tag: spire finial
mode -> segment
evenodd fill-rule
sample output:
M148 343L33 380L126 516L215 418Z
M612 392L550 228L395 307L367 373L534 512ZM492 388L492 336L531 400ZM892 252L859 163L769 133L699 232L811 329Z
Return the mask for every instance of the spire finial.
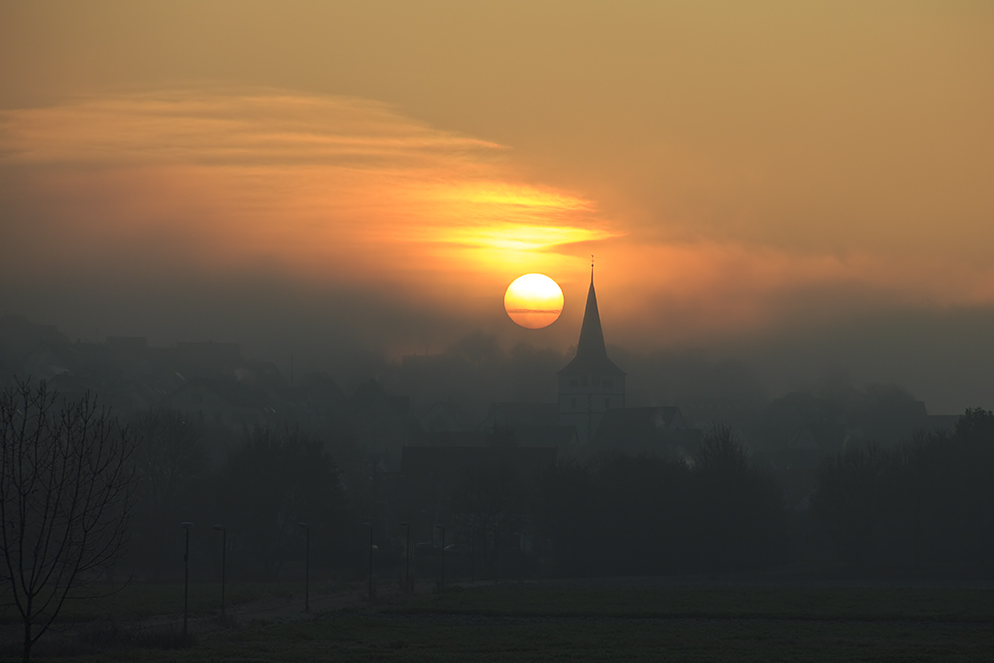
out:
M595 255L591 254L591 281L593 280L594 260L594 256Z

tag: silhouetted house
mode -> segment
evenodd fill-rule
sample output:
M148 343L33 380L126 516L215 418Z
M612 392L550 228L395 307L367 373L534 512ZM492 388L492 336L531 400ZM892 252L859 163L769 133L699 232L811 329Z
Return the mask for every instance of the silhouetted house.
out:
M187 382L160 402L160 407L199 416L204 423L236 429L258 425L276 425L280 420L280 414L277 409L279 404L263 389L253 385L238 382L232 379L198 379Z
M4 366L12 376L16 375L21 379L45 380L67 373L78 373L80 354L77 348L55 326L43 325L35 325L22 316L6 314L0 317L0 365Z
M511 429L508 444L524 447L544 447L548 446L561 447L572 447L578 444L577 432L575 426L545 425L527 426Z
M593 447L600 451L630 454L648 454L676 460L690 460L703 435L699 429L687 428L679 407L647 407L610 410L604 414L593 441Z
M155 372L150 375L136 375L130 382L131 388L135 395L136 400L142 404L142 409L156 408L166 397L173 393L183 385L184 381L175 372Z
M55 392L60 400L70 401L77 401L89 394L98 398L100 405L108 405L105 394L96 392L90 383L82 377L65 371L48 378L43 378L49 393Z
M525 403L504 402L491 404L482 429L491 435L489 443L495 446L511 446L534 447L545 446L566 447L578 444L576 428L572 425L560 425L557 405L550 403Z
M105 346L110 349L117 352L124 352L136 354L142 354L148 350L147 338L138 336L108 336L105 340Z
M569 426L547 425L545 426L523 426L512 428L498 428L494 430L470 431L451 431L423 432L412 441L411 446L451 447L567 447L577 445L575 427Z
M449 432L466 431L470 428L466 421L467 417L462 408L452 401L435 401L420 419L421 427L428 432Z
M69 339L53 325L38 325L31 323L25 316L5 314L0 317L0 363L15 373L24 373L22 364L26 357L37 350L44 349L54 350L67 348L70 344Z
M416 540L432 539L435 525L446 526L449 531L467 529L458 525L472 514L473 505L468 503L468 494L475 492L478 500L480 490L491 491L481 499L489 503L512 502L537 483L543 473L555 466L557 455L556 447L410 447L404 447L400 466L403 503L396 505L394 518L411 523L412 533Z
M232 373L236 381L260 386L272 391L287 391L289 386L274 362L253 360L243 362Z
M175 352L175 369L188 379L201 378L215 378L225 376L233 376L236 370L242 367L243 363L238 343L218 343L210 341L206 342L178 342Z
M287 394L288 416L291 420L309 430L319 430L342 426L342 422L348 417L348 400L343 392L327 373L305 373L293 386L286 389Z
M419 422L410 411L409 397L389 394L373 379L359 386L350 401L351 411L352 432L356 442L376 457L380 467L387 471L397 471L400 464L402 448L410 444L423 432Z
M425 447L483 447L492 446L494 434L483 431L425 431L413 438L408 446Z
M69 349L61 347L43 347L36 347L21 358L18 372L21 377L30 377L35 380L49 380L56 376L70 372L72 361Z
M558 374L558 416L560 425L576 427L580 444L588 444L592 441L604 414L609 411L625 407L625 374L607 356L593 281L593 271L591 271L591 279L575 357Z
M112 336L106 338L104 345L108 352L109 359L122 374L127 376L140 375L147 375L152 373L153 367L151 353L150 355L146 337Z
M410 486L426 486L437 485L450 490L465 483L474 472L499 467L510 467L523 479L537 479L541 473L554 467L557 457L557 449L553 447L404 447L400 471Z
M503 402L491 404L483 426L484 430L493 431L500 429L517 429L538 426L555 426L559 425L557 405L549 403L528 403Z

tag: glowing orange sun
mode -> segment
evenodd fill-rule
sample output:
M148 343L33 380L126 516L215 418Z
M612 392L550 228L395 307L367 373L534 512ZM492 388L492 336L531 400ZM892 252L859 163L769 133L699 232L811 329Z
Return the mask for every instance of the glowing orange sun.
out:
M519 277L508 286L504 298L504 307L511 320L523 327L531 329L539 329L549 326L559 318L563 307L564 300L561 288L554 280L542 274L530 273Z

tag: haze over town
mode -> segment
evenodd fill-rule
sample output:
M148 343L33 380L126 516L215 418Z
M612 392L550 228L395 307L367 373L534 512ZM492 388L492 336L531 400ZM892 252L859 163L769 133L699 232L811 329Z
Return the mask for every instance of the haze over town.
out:
M994 4L987 2L737 2L585 1L422 2L19 0L0 3L0 522L0 656L146 655L147 660L284 660L284 656L370 660L551 658L749 660L900 660L938 650L971 661L993 649L994 487Z

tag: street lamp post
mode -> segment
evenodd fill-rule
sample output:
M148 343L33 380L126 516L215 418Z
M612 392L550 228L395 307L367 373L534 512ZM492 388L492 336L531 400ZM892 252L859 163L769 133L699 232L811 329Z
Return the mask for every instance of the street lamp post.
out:
M226 574L226 530L223 525L215 524L212 529L222 532L221 581L221 598L220 613L222 620L225 616L225 596Z
M309 525L305 522L298 522L297 526L304 529L305 533L305 612L309 612Z
M185 529L184 575L184 598L183 621L183 628L182 632L184 639L188 636L188 598L189 564L189 531L193 524L192 522L185 521L180 524Z
M410 578L409 570L410 566L410 527L408 522L401 522L400 525L405 528L406 533L405 556L404 592L409 592Z
M369 573L368 582L368 590L369 600L372 601L374 597L373 592L373 553L374 549L373 544L373 526L372 521L365 523L369 528L369 539L368 562L368 569Z
M471 582L475 584L475 568L476 546L475 525L470 525L471 541Z
M498 561L499 539L499 527L495 522L494 529L493 563L493 568L494 582L496 583L498 579Z
M442 524L435 527L441 531L441 563L440 586L444 587L445 573L445 528Z

